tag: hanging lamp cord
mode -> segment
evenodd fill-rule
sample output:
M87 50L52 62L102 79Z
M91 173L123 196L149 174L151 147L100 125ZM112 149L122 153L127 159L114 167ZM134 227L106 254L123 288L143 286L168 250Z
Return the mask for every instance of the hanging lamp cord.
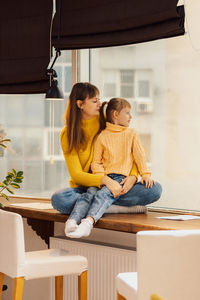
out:
M61 54L60 48L60 44L61 28L61 14L62 4L62 0L58 0L58 30L57 41L57 45L56 52L60 53L59 54L60 57Z
M57 59L61 54L60 45L61 28L61 15L62 3L61 1L63 0L57 0L56 2L57 4L58 2L56 11L58 14L58 26L57 41L56 54L54 59L49 69L48 68L46 73L51 79L51 75L53 78L58 76L57 75L56 73L53 69L53 67Z

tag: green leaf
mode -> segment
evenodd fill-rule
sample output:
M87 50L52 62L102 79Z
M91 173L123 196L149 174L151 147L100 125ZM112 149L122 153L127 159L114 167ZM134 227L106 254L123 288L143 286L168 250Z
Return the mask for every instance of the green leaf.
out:
M15 169L12 169L12 172L16 177L17 173Z
M1 141L3 142L11 142L11 139L5 139L3 140Z
M17 178L13 180L15 181L13 182L22 183L22 179L18 178Z
M7 191L11 193L12 194L14 194L14 191L11 189L7 187L6 186Z
M5 198L5 199L9 201L10 200L8 196L6 194L2 193L1 192L1 196Z
M1 202L0 204L0 208L3 208L3 204Z
M0 187L4 187L4 185L1 181L0 183Z
M8 172L8 176L14 177L16 175L12 173L13 172Z
M4 180L3 183L7 186L9 184L7 180Z
M13 178L13 174L10 174L5 177L7 178Z
M15 188L17 189L21 188L19 187L21 186L15 183L11 183L10 185Z
M0 142L0 147L7 148L6 145L5 145L1 143Z
M23 171L19 171L18 173L17 171L17 177L21 177L23 175Z

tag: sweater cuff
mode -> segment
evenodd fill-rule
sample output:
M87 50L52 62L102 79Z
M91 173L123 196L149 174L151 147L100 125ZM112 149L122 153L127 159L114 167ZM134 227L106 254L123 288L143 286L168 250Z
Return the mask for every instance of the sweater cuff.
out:
M146 175L150 177L152 173L153 172L147 171L143 173L142 172L141 177L146 176Z

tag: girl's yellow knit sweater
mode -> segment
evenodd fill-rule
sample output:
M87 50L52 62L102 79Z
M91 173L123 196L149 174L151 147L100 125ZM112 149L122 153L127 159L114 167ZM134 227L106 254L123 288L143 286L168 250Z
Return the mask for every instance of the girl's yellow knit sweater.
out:
M97 175L89 173L92 160L94 152L94 140L97 133L99 129L99 116L96 116L89 120L82 120L82 127L87 140L87 145L85 149L78 152L74 149L71 153L68 153L68 147L67 130L66 125L62 130L60 135L61 145L66 163L69 173L71 177L69 183L70 187L87 186L95 186L100 187L101 180L104 175ZM130 175L138 176L137 168L134 163Z
M93 161L91 167L94 174L102 175L106 175L112 173L121 174L125 176L129 175L134 162L136 163L140 176L151 174L146 165L146 158L144 149L141 143L138 135L134 129L122 126L117 125L107 122L106 125L106 129L101 132L97 139L95 143L94 150L94 154Z

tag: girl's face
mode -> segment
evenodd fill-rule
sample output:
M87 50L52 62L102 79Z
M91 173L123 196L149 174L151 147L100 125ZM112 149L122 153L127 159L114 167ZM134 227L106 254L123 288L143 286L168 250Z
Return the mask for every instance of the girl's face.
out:
M91 98L87 97L84 101L77 100L77 104L81 110L83 119L90 119L95 116L99 115L99 111L101 106L101 103L99 98L99 94L98 93L95 97ZM81 102L78 102L79 101Z
M120 112L115 111L114 114L114 123L121 126L129 127L130 122L132 118L131 113L131 108L127 107L123 108Z

